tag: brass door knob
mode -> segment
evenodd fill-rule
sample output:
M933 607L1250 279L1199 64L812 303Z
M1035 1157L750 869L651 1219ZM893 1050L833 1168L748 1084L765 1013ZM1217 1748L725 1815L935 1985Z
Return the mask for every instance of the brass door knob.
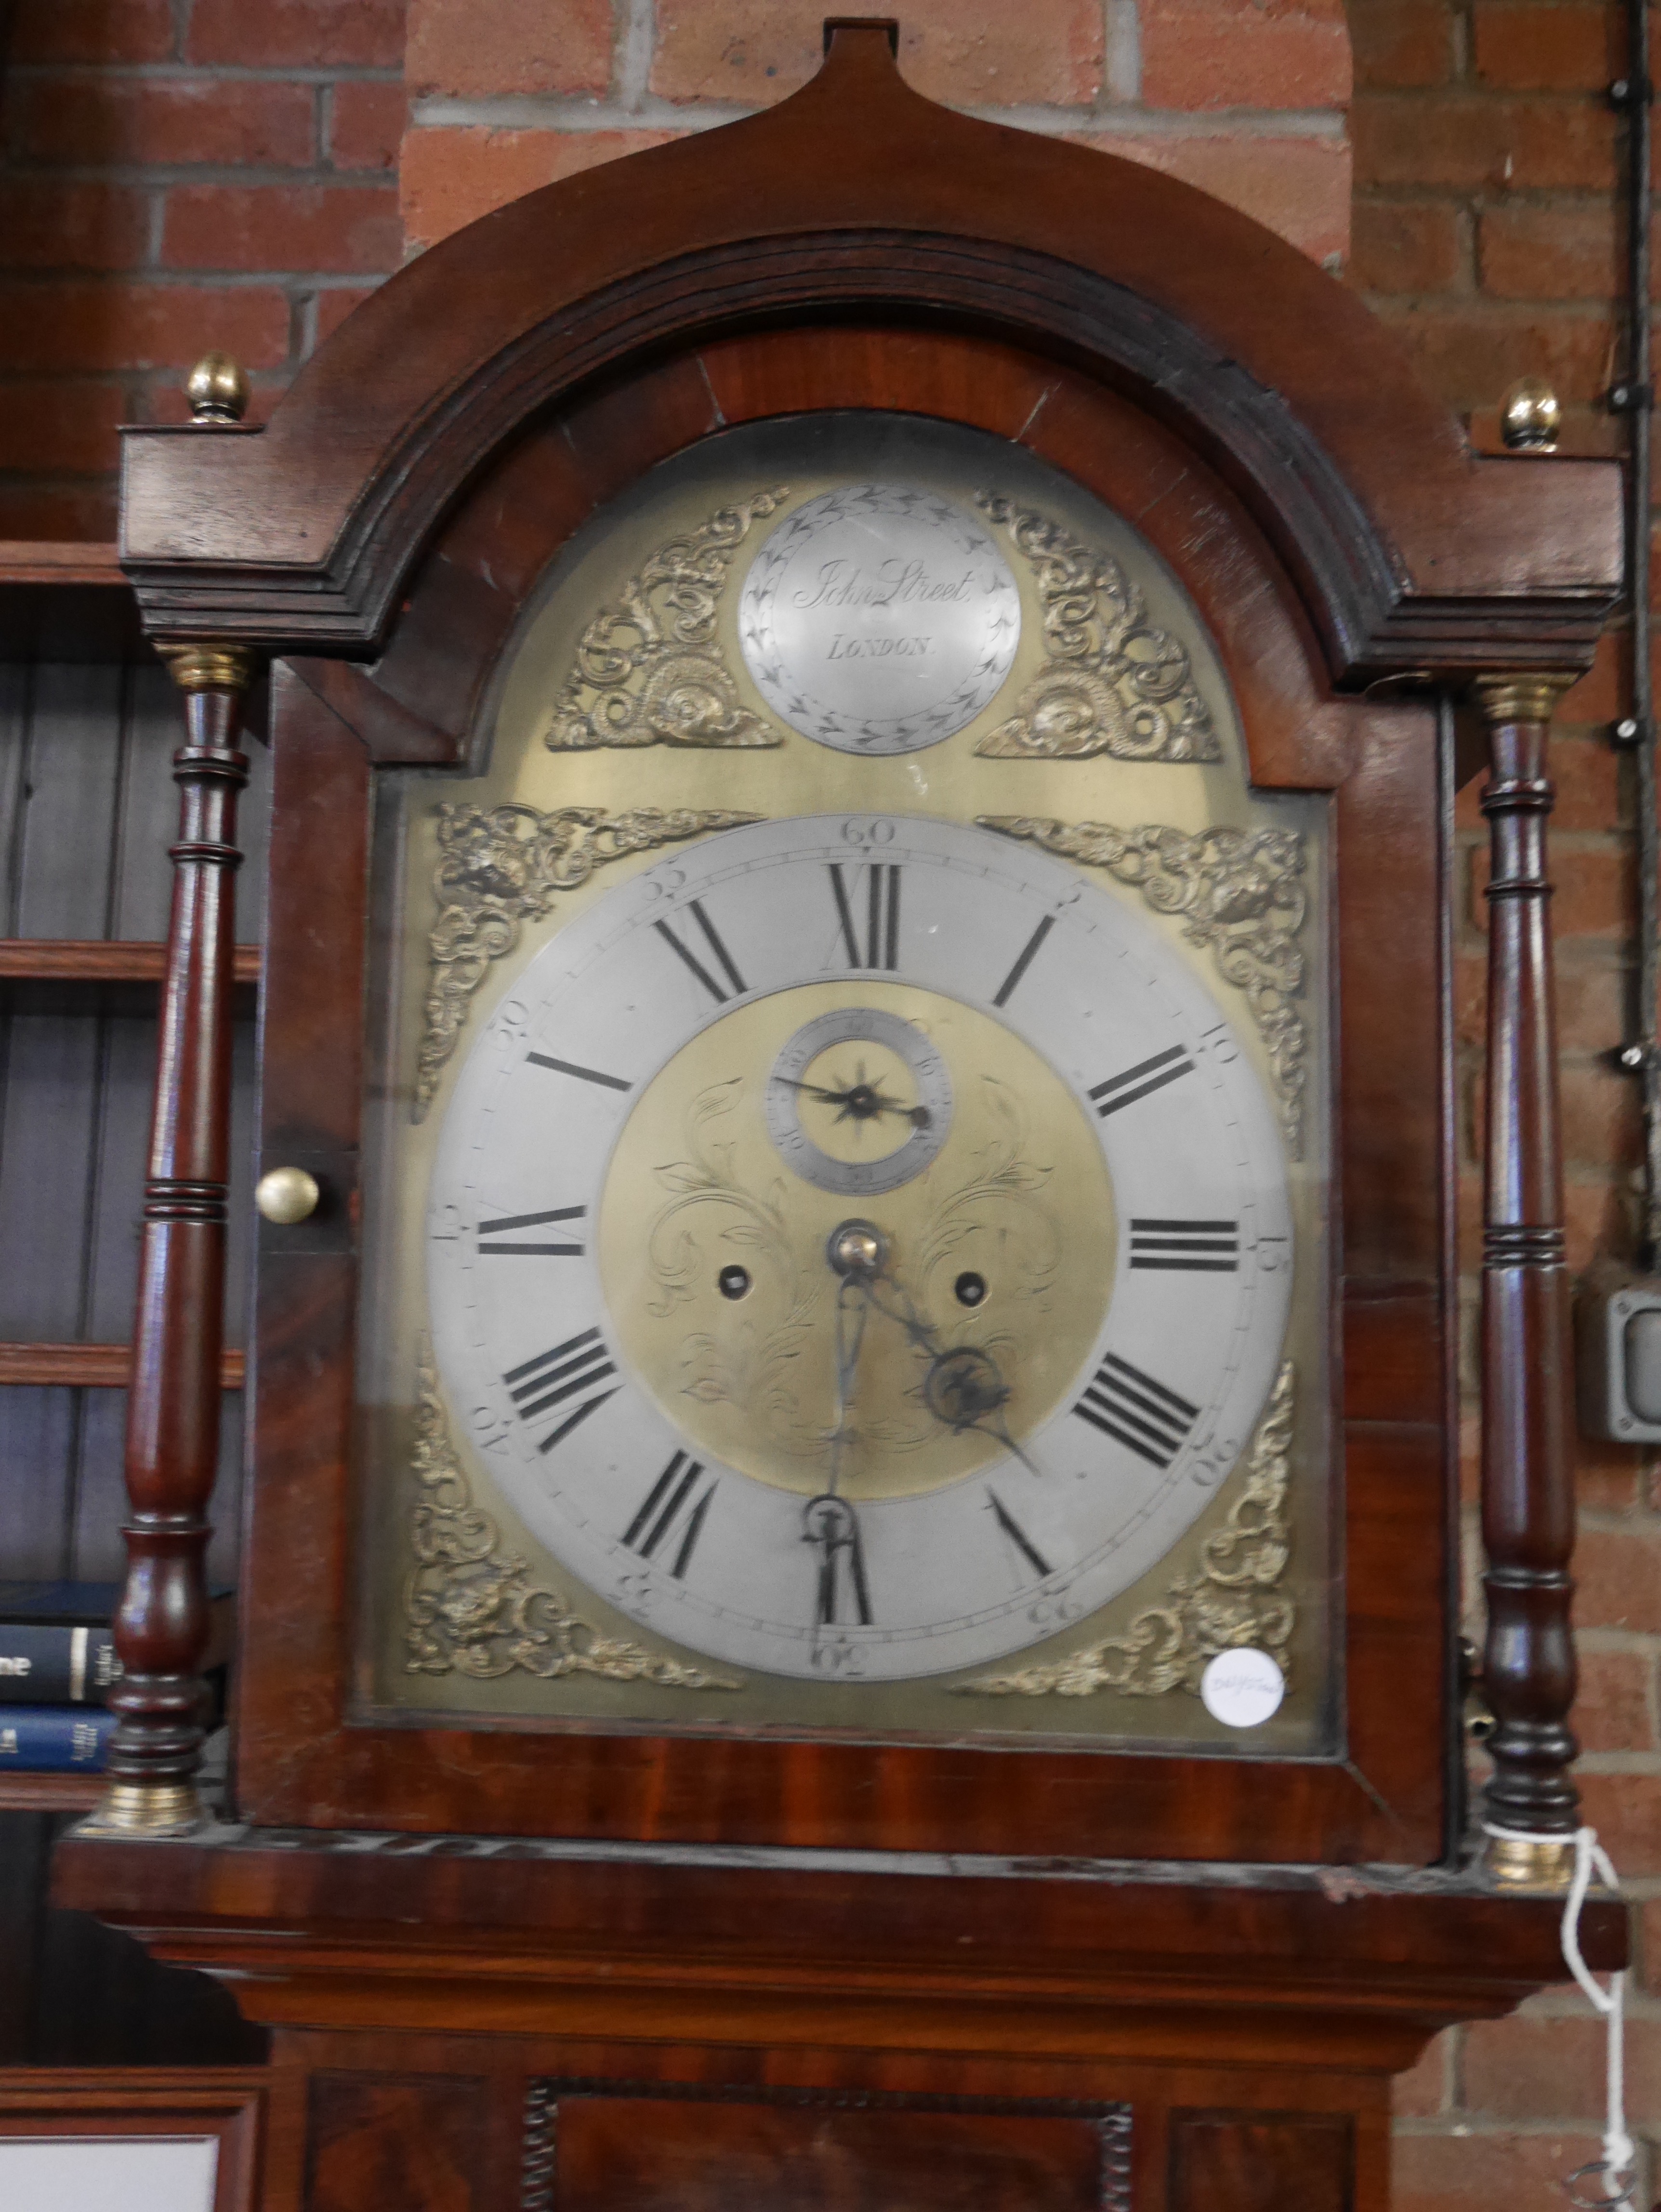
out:
M319 1184L310 1173L296 1166L276 1168L261 1177L255 1189L255 1202L258 1211L267 1221L289 1226L304 1220L315 1211L321 1195Z

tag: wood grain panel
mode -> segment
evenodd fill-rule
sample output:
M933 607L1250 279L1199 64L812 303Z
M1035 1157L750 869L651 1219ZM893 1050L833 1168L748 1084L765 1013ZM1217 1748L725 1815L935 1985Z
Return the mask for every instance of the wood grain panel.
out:
M773 2105L560 2096L557 2111L556 2200L562 2212L1098 2212L1103 2148L1098 2128L1088 2120L980 2113L847 2110L834 2098Z
M492 2212L478 2192L488 2113L483 2083L452 2078L402 2079L366 2074L321 2073L308 2082L305 2212L368 2212L368 2208L398 2208L398 2212Z
M1171 2124L1171 2203L1183 2212L1208 2212L1208 2207L1226 2208L1226 2212L1347 2212L1355 2209L1354 2124L1344 2115L1305 2113L1253 2114L1238 2112L1173 2112Z

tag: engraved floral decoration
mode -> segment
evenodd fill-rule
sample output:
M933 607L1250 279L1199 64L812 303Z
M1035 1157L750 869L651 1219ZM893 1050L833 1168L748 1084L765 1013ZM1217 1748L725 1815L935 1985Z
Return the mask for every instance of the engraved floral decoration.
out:
M821 1460L829 1443L818 1376L805 1372L817 1336L822 1346L831 1284L820 1238L793 1218L782 1177L756 1191L741 1178L722 1125L744 1100L742 1078L712 1084L692 1101L685 1122L685 1156L655 1170L666 1201L653 1219L647 1238L648 1273L655 1292L646 1310L667 1321L711 1274L711 1260L699 1247L700 1231L770 1275L776 1296L747 1302L740 1314L727 1317L720 1336L698 1329L676 1348L680 1391L703 1405L732 1404L779 1449L798 1459ZM934 1310L935 1278L958 1263L964 1240L980 1233L995 1234L1010 1282L1040 1316L1060 1262L1062 1238L1053 1212L1041 1200L1051 1172L1025 1158L1028 1132L1019 1102L1004 1084L981 1079L994 1133L970 1156L964 1180L940 1197L908 1271L922 1312ZM883 1412L866 1408L857 1431L861 1450L887 1456L911 1454L940 1439L940 1423L923 1399L920 1385L931 1354L918 1351L917 1388L895 1392ZM955 1322L956 1340L1011 1360L1020 1347L967 1315Z
M1123 830L1097 822L1072 824L1037 818L982 816L981 825L1039 845L1075 862L1104 869L1118 881L1137 889L1155 911L1180 917L1185 939L1209 950L1222 977L1243 994L1266 1047L1281 1125L1291 1158L1302 1158L1304 1108L1308 1077L1308 1032L1297 1003L1305 988L1306 967L1299 940L1307 910L1304 837L1294 830L1216 828L1193 834L1157 825Z
M701 1224L774 1275L783 1299L783 1318L761 1328L745 1320L727 1332L725 1344L703 1331L689 1335L680 1348L681 1390L702 1404L731 1402L764 1428L776 1443L792 1452L818 1452L824 1440L818 1428L802 1420L798 1394L799 1364L829 1279L822 1263L802 1267L793 1239L784 1179L778 1177L759 1195L745 1188L734 1167L735 1146L720 1134L721 1124L740 1103L745 1086L741 1077L709 1085L692 1100L685 1127L687 1157L659 1168L656 1179L669 1200L654 1220L647 1240L648 1270L657 1293L647 1309L657 1318L668 1319L707 1271L694 1231Z
M533 1586L526 1560L501 1553L498 1524L474 1499L472 1486L454 1452L430 1354L424 1346L420 1364L412 1471L418 1491L411 1522L411 1566L405 1588L407 1673L495 1679L520 1672L546 1680L579 1674L687 1690L737 1690L742 1682L681 1662L626 1639L607 1635L572 1609L559 1591Z
M616 815L594 808L569 808L546 813L515 801L490 809L447 803L435 811L439 856L434 877L438 914L429 937L430 963L412 1115L423 1120L489 964L517 947L523 923L548 915L556 896L587 883L595 869L633 853L754 821L753 814L720 811L640 809Z
M1028 1121L1018 1094L995 1077L982 1075L979 1090L994 1134L970 1157L967 1179L940 1199L918 1250L916 1267L926 1297L936 1274L958 1254L965 1239L997 1224L1015 1289L1023 1298L1036 1297L1050 1287L1061 1260L1062 1241L1055 1214L1041 1200L1053 1171L1030 1161Z
M1173 1579L1163 1601L1138 1613L1125 1631L1055 1661L977 1678L960 1686L970 1695L1086 1697L1106 1690L1124 1696L1156 1697L1177 1690L1197 1695L1206 1666L1222 1651L1247 1646L1269 1653L1285 1671L1296 1617L1295 1601L1279 1589L1292 1553L1287 1510L1294 1413L1294 1372L1290 1362L1282 1366L1244 1462L1244 1480L1221 1527L1205 1538L1197 1570Z
M577 645L575 666L557 702L545 742L551 750L667 744L700 747L761 748L778 746L782 738L767 721L741 708L717 640L717 613L734 554L756 520L776 513L788 489L776 485L732 503L657 550L588 623Z
M1214 762L1223 754L1207 707L1193 683L1187 650L1177 637L1150 623L1142 595L1112 555L1087 544L1040 513L987 491L976 502L991 522L1005 529L1031 565L1039 590L1047 664L1023 690L1013 715L980 738L975 750L992 758L1080 758L1104 754L1118 758L1163 762Z

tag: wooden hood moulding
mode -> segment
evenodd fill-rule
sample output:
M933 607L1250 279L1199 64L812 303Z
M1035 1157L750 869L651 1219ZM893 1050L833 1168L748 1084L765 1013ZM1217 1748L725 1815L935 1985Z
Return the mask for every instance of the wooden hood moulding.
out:
M981 330L1089 370L1171 424L1233 485L1297 577L1335 681L1352 684L1409 668L1447 673L1493 664L1498 636L1514 666L1561 667L1587 659L1619 578L1619 471L1608 461L1477 457L1392 339L1348 289L1269 229L1185 184L1120 157L964 117L920 98L899 76L885 26L846 23L830 33L825 67L803 91L761 115L605 164L530 194L457 233L389 280L311 360L266 428L151 426L125 432L122 558L155 637L210 636L280 649L372 656L449 499L538 410L675 346L778 321L850 314Z

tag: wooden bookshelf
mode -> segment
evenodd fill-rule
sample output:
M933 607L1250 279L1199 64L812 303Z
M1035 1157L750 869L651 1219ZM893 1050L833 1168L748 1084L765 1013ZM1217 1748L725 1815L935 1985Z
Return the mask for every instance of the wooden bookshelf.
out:
M30 939L0 939L0 981L75 981L90 983L133 983L159 985L165 973L166 945L159 942ZM234 974L239 985L257 986L260 977L261 950L256 944L235 947Z
M36 658L70 661L132 662L154 658L143 634L131 587L120 568L117 545L103 542L0 541L0 659Z
M125 1388L131 1378L131 1349L127 1345L110 1343L0 1343L0 1386ZM243 1389L246 1378L246 1355L240 1349L227 1349L222 1356L221 1386L228 1391Z
M117 544L96 541L0 540L0 586L85 586L124 590L131 588L120 567Z
M107 1778L101 1773L54 1773L16 1772L0 1775L0 1812L87 1812L95 1808L103 1793Z

